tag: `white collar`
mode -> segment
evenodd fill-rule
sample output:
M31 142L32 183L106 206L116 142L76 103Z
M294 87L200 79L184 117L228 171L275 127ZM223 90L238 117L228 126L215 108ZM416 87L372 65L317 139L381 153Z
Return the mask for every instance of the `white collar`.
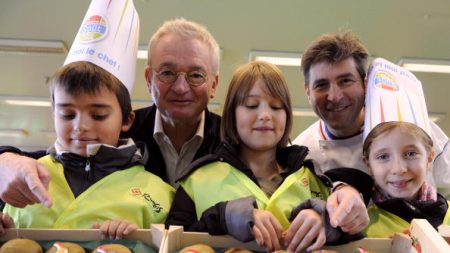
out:
M153 135L157 134L158 133L163 133L165 134L162 124L162 118L159 109L157 109L156 112L155 119L155 123ZM202 138L204 137L204 133L205 117L205 111L203 111L201 115L200 123L199 124L195 134L196 135Z

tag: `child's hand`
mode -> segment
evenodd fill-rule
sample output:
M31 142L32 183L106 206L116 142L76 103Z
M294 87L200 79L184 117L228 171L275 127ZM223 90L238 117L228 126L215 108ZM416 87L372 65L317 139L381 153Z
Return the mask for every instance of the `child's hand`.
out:
M321 247L325 244L326 240L325 228L321 217L315 210L311 209L305 209L300 211L293 221L290 226L286 232L285 241L285 245L287 245L287 251L295 252L299 252L306 248L308 252L317 249Z
M127 235L137 230L138 226L135 224L133 224L126 220L107 220L102 224L101 225L97 223L92 225L93 230L94 229L100 229L100 231L102 239L115 239L115 240L124 238L122 237L126 235Z
M5 229L8 228L14 228L15 226L13 219L6 213L1 213L0 211L0 235L3 235L5 233Z
M280 245L280 241L282 233L282 226L272 213L264 210L254 209L253 214L255 223L252 229L255 237L256 242L261 246L267 248L271 252L281 249Z

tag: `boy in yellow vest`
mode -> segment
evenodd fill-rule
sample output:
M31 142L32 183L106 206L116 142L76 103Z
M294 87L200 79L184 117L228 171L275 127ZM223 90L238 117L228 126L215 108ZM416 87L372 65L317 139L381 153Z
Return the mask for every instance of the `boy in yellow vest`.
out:
M151 223L164 223L173 199L174 189L144 168L148 154L144 143L135 143L130 139L119 139L120 133L129 129L134 119L134 113L131 107L130 93L134 84L134 78L138 38L138 18L132 2L93 0L84 21L68 55L64 66L57 71L52 78L50 86L52 107L57 138L53 146L48 149L48 155L38 159L49 171L51 178L47 188L54 202L49 209L41 204L29 205L22 209L7 204L3 211L12 217L2 213L0 225L0 233L4 227L35 228L99 228L103 236L119 239L139 228L149 228Z
M49 169L51 177L48 190L54 201L52 208L47 208L40 204L36 204L20 209L6 204L4 211L11 215L17 228L90 228L98 222L102 223L101 231L113 238L119 238L137 228L149 228L151 223L161 223L165 220L173 197L174 189L152 173L145 171L144 166L148 156L145 146L141 143L135 143L130 139L119 139L120 132L128 130L134 118L128 90L117 78L91 62L74 62L65 66L56 73L51 84L51 97L57 138L53 147L48 150L49 154L38 160Z

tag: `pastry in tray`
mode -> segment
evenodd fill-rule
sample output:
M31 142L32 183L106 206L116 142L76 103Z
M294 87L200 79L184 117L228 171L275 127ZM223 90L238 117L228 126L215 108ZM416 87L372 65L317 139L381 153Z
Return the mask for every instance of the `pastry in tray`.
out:
M224 253L251 253L253 252L244 248L230 248L226 250L225 249Z
M79 245L75 243L67 242L55 242L53 246L48 250L47 249L46 253L58 253L62 252L73 253L85 253L85 250Z
M180 250L179 253L215 253L215 250L211 247L207 245L203 244L196 244L194 245L188 246Z
M99 246L91 252L94 253L106 253L110 252L119 253L132 253L132 251L130 249L123 245L119 244L105 244Z
M372 253L372 251L369 251L367 250L363 247L359 247L353 252L356 253Z
M20 238L16 239L13 239L8 241L4 243L0 249L0 253L19 253L17 252L24 253L42 253L43 251L41 247L36 241L28 239Z

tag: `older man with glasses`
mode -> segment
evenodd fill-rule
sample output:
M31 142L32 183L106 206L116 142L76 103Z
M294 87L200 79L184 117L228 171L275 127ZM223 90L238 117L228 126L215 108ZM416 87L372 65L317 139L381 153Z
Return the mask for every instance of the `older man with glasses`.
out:
M218 84L219 60L219 46L210 33L203 27L195 23L180 19L165 23L150 39L148 51L148 61L145 73L146 81L154 103L153 107L136 110L136 123L128 133L136 140L142 140L146 142L151 155L148 169L154 170L170 184L176 186L176 181L180 175L184 173L190 163L195 159L212 152L219 142L220 117L208 111L207 106L209 99L213 98Z

